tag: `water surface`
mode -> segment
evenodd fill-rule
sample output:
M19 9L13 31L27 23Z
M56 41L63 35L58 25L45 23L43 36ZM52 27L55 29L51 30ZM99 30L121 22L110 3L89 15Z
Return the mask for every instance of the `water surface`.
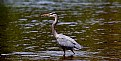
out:
M69 60L75 61L88 60L92 61L105 60L115 60L120 61L121 59L121 30L121 5L120 1L106 1L98 0L100 1L82 0L69 0L63 1L59 0L57 1L53 0L47 1L49 0L42 1L44 0L30 1L17 1L14 3L11 1L10 5L6 3L8 8L7 7L9 14L1 17L5 18L4 17L8 16L6 20L2 19L3 21L3 26L0 27L4 30L1 30L1 40L3 40L6 42L1 42L0 44L4 43L3 52L1 54L2 60L39 60L48 61L58 60L63 61L61 60L71 61ZM58 19L59 21L56 27L56 29L58 33L62 33L75 39L79 44L83 46L82 50L75 51L75 55L70 51L66 51L66 56L63 56L63 52L58 45L57 43L56 45L56 40L53 36L51 30L51 25L54 20L54 18L44 17L39 16L44 13L48 13L50 12L54 12L58 13ZM3 9L2 11L6 13ZM4 23L8 22L5 25ZM6 52L4 52L5 49Z

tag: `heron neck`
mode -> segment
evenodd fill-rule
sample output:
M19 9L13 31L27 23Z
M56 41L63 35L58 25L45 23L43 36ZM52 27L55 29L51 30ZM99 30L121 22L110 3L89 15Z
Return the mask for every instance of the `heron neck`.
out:
M52 25L52 32L55 37L56 37L57 33L55 29L55 27L58 21L57 18L57 16L55 16L55 20Z

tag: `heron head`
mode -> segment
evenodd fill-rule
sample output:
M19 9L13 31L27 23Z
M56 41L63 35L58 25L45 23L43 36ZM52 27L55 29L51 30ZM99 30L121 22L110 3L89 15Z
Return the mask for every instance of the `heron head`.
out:
M51 13L40 15L43 16L54 17L58 16L57 15L57 14L53 12Z

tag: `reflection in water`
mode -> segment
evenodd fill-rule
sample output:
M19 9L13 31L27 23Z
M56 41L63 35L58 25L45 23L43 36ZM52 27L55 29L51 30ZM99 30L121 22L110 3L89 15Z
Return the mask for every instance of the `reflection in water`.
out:
M63 55L63 57L59 59L62 60L73 60L74 56L73 55L67 56Z
M105 1L99 0L101 1L84 0L86 1L80 0L66 0L60 1L52 0L54 1L40 0L33 1L25 0L27 1L21 0L22 1L7 0L12 2L8 5L8 8L1 8L0 11L0 19L1 17L0 24L0 29L1 27L0 34L0 45L2 56L9 56L5 58L8 60L44 60L68 60L90 60L94 61L103 60L120 60L121 58L121 33L120 29L121 25L121 13L120 15L121 9L121 1L116 0L118 1L113 0L109 1ZM59 16L59 23L57 24L57 28L56 28L59 33L62 33L71 37L74 39L79 43L85 47L80 51L76 51L76 53L72 58L70 51L67 51L68 55L64 57L62 52L56 43L56 42L51 33L50 26L51 28L50 24L53 22L52 18L39 17L40 14L44 13L53 12L51 11L57 12ZM5 7L3 6L0 5L1 7ZM7 1L6 4L8 3ZM9 53L12 52L14 53Z
M11 42L8 40L11 38L7 36L9 36L8 32L10 32L6 30L9 28L9 22L13 20L7 15L11 15L9 14L9 10L5 5L1 4L0 4L0 9L1 7L0 12L1 10L0 19L0 54L4 53L8 53L12 51L13 50L9 48L13 47L11 45L11 43L9 45L5 43Z
M13 56L11 57L6 57L6 61L7 59L10 60L8 59L17 60L77 60L89 58L90 56L87 55L92 54L97 54L97 52L92 52L80 51L76 51L75 55L71 54L71 51L67 51L67 53L64 57L63 52L64 51L40 51L36 52L14 52L9 54L1 54L5 56L6 55L6 56L9 55Z
M16 37L14 36L14 32L10 32L13 31L13 29L8 28L11 27L10 25L12 25L12 24L9 24L11 21L14 21L14 19L16 19L18 17L16 16L16 18L14 18L14 15L12 13L10 13L9 9L10 10L8 7L5 6L5 5L1 4L1 2L0 2L0 11L1 13L0 13L0 60L6 61L6 59L5 58L10 56L8 56L9 54L6 54L12 52L13 50L15 50L15 47L13 46L13 43L12 43L15 39L17 39L17 38L15 38L13 39L13 37ZM15 29L14 30L16 30L17 28ZM10 16L12 16L10 17ZM11 18L11 17L13 17ZM12 35L12 36L11 36Z

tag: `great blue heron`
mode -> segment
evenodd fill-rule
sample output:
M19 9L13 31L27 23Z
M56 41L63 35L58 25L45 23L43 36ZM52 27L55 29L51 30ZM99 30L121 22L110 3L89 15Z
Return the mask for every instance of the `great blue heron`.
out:
M78 44L75 40L68 36L62 34L58 34L55 29L55 25L56 25L58 21L57 18L58 18L57 14L53 13L48 13L50 14L44 14L40 16L45 16L54 17L55 19L55 21L53 23L51 29L52 27L52 32L54 36L57 40L57 43L60 45L64 52L64 56L65 54L65 50L70 50L75 54L73 50L74 48L79 49L81 49L83 47L79 45L81 44Z

